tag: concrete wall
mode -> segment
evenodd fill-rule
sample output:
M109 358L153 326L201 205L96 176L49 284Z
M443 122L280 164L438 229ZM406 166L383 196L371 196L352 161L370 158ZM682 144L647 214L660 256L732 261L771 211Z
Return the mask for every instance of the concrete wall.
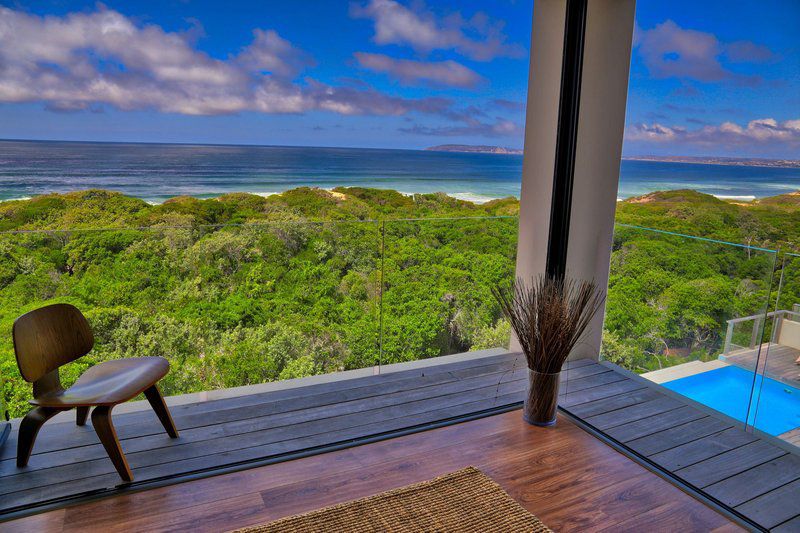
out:
M785 318L781 320L780 333L777 342L778 344L800 350L800 322L789 320Z

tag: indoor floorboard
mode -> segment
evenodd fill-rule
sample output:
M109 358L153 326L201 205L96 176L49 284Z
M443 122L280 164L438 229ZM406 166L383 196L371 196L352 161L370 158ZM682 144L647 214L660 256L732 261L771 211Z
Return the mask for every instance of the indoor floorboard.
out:
M1 524L5 531L53 530L68 531L218 531L255 524L366 496L431 478L473 464L499 483L511 496L556 531L646 530L651 531L734 531L739 529L729 520L591 436L562 416L555 428L537 428L523 423L518 410L499 415L325 454L150 490L122 495Z

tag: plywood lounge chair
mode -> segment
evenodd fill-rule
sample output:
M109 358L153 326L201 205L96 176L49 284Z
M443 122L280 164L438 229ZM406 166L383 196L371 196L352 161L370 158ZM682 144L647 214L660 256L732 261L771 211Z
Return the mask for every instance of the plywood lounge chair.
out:
M27 466L38 431L45 422L60 412L77 408L77 426L84 426L92 406L92 424L108 455L122 479L127 482L134 480L110 417L113 407L144 393L170 437L177 438L178 432L156 383L169 372L169 362L161 357L143 357L107 361L91 367L68 390L62 387L59 376L60 367L85 355L93 348L94 338L89 324L77 308L68 304L54 304L30 312L16 319L13 326L13 339L16 358L20 373L26 381L33 383L33 399L30 403L35 406L22 420L19 430L17 467Z

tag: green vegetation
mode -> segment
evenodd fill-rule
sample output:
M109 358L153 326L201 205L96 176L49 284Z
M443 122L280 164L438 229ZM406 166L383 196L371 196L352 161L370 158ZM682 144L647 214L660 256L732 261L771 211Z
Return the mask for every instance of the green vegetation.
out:
M115 193L93 190L0 204L0 276L0 370L12 417L25 412L31 388L19 378L9 332L16 316L47 303L71 302L83 310L96 332L96 350L66 370L67 384L88 366L107 359L155 354L169 358L173 369L163 385L166 395L259 383L505 345L511 333L489 291L494 284L510 285L514 271L518 202L512 198L476 205L439 194L406 196L393 191L358 188L324 190L303 188L265 198L248 194L232 194L209 200L181 197L156 206ZM615 234L603 355L640 372L695 358L712 358L721 352L726 320L760 311L769 296L774 257L766 252L620 226ZM792 194L742 206L690 191L671 191L619 203L618 222L763 247L789 249L800 237L800 206ZM781 306L800 301L800 262L788 261Z
M165 395L232 387L403 361L507 344L509 335L488 288L512 282L516 249L516 218L480 218L516 211L516 200L502 200L478 206L442 195L404 196L393 191L358 189L298 189L267 198L238 193L211 200L176 198L158 206L110 192L95 190L0 204L0 226L9 233L0 234L0 368L12 417L25 412L31 388L17 373L10 333L15 317L49 302L71 302L86 314L96 333L96 346L90 355L68 368L65 383L73 381L88 365L114 358L155 355L169 358L173 369L163 383ZM418 217L428 220L397 220Z
M776 307L779 281L783 278L778 307L791 309L792 303L800 303L800 262L785 253L798 249L793 243L800 242L800 206L797 193L746 203L732 203L689 189L654 193L619 203L611 264L603 352L607 359L637 372L655 370L695 359L710 360L722 354L728 319L758 314ZM733 344L748 346L754 322L744 322L734 329ZM781 251L780 254L755 248L725 244L716 240ZM673 235L668 232L701 237L696 239ZM654 233L642 227L663 230Z

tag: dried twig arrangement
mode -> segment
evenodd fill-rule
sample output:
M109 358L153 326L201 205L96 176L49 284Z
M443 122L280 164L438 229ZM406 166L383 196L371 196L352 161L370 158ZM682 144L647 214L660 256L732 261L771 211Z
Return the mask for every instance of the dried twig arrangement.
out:
M511 289L492 288L492 292L499 304L504 315L508 318L525 354L529 369L542 373L553 373L560 372L563 364L586 330L593 317L603 304L604 296L593 281L579 281L574 279L539 275L526 284L520 277Z

